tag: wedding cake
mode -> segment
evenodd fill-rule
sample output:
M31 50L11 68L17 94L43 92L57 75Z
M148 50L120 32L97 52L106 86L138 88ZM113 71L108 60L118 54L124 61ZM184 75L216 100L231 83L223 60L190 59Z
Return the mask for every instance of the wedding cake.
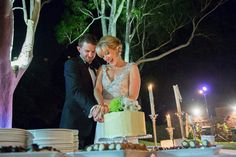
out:
M135 136L146 135L145 117L143 112L135 111L124 111L122 112L114 112L107 114L105 114L104 119L105 132L105 136L108 138L120 137L131 136Z
M104 123L105 137L108 138L120 137L135 136L141 136L146 135L146 131L145 118L144 112L139 111L141 108L138 103L139 102L123 97L122 98L118 98L114 99L110 102L110 106L109 107L110 111L111 112L104 115Z

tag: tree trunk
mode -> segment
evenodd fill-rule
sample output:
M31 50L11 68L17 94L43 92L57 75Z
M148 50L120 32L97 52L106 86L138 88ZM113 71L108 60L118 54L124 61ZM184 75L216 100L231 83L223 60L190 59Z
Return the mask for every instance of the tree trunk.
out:
M129 55L130 49L130 36L129 38L130 34L130 28L131 30L130 26L131 28L130 19L130 13L131 15L130 10L130 0L127 0L126 3L126 22L125 37L125 51L124 60L127 62L129 62L129 58L130 54Z
M33 53L34 37L37 24L40 12L41 6L41 1L39 0L35 1L32 15L32 19L28 19L27 24L27 29L25 41L23 45L19 56L17 60L11 62L10 58L13 42L13 30L14 26L13 23L12 0L5 0L0 3L0 128L12 128L12 117L13 95L14 91L19 81L28 67L31 62L33 57Z
M12 123L12 104L14 80L14 74L11 67L11 63L9 57L11 49L12 43L13 20L12 5L11 0L3 0L5 1L1 1L0 6L0 128L10 128Z

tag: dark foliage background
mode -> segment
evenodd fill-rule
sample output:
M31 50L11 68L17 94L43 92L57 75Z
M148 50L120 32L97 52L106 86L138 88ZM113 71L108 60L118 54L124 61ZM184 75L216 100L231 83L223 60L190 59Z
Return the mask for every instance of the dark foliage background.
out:
M196 38L189 47L168 56L156 62L147 63L141 71L142 83L139 100L142 107L146 114L146 121L150 122L148 115L150 111L147 86L151 81L154 85L154 94L156 111L159 115L157 119L157 125L165 124L165 113L175 110L175 100L172 85L178 84L183 98L182 108L187 112L193 103L203 103L202 97L197 94L197 89L201 83L208 83L211 88L209 94L207 95L208 103L211 107L228 105L235 101L236 93L236 54L235 56L236 48L235 40L236 30L236 2L232 0L219 8L212 14L207 19L200 27L209 33L209 38ZM57 0L45 5L42 11L36 36L33 61L20 82L14 94L13 119L13 127L30 129L43 128L54 128L58 127L62 108L64 101L64 89L63 66L67 56L76 53L75 44L66 48L59 45L55 39L55 25L59 22L61 14L63 11L63 0ZM14 41L13 56L19 53L24 37L24 25L21 11L15 11L15 33Z

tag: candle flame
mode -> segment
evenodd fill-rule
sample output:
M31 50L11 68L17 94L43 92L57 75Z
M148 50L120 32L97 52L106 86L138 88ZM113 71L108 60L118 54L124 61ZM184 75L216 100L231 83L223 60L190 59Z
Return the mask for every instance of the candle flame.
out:
M151 90L152 88L152 84L149 84L148 89Z

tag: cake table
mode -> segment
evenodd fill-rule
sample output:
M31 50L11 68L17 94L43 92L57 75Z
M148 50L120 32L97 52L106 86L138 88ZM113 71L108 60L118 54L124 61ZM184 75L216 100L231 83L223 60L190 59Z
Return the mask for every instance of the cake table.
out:
M227 150L218 148L214 147L216 148L212 148L198 149L194 148L173 150L164 150L156 152L155 151L151 151L131 150L119 150L93 151L87 152L83 151L79 152L72 152L64 154L65 153L51 152L29 152L9 153L0 153L0 157L151 157L151 153L152 155L153 153L158 157L210 157L236 157L236 150Z
M85 152L81 152L67 153L67 156L70 157L150 157L151 153L152 152L137 150L107 150L105 151L95 151Z
M0 157L67 157L64 153L52 152L19 152L15 153L0 153Z
M157 157L191 157L215 157L219 155L221 155L220 151L222 147L221 146L217 146L215 147L199 148L195 148L179 149L163 150L157 151Z

